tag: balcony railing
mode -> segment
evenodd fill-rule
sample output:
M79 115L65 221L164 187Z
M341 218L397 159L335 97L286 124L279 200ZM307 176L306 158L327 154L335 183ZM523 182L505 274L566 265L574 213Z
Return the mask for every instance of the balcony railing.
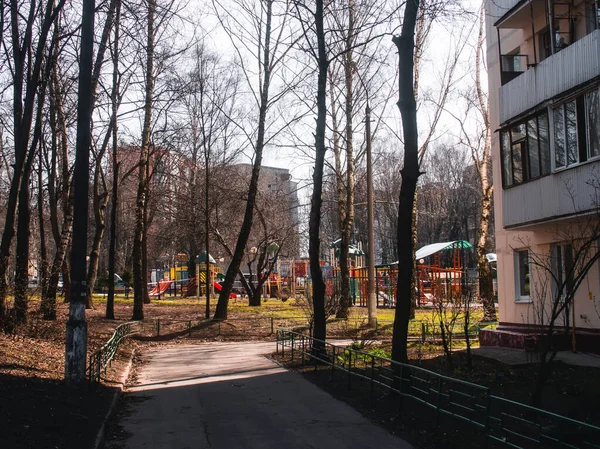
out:
M600 30L596 30L591 33L518 75L502 86L500 90L500 124L511 119L545 101L595 78L600 74ZM527 66L518 68L526 69ZM505 66L503 61L503 72Z

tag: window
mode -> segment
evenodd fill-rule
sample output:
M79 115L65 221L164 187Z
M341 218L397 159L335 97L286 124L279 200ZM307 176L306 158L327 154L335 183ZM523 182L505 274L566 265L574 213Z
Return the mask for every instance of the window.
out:
M562 243L560 244L553 244L551 247L551 267L553 276L552 283L552 288L553 298L556 299L563 300L566 294L572 292L573 287L572 283L573 255L572 245Z
M585 103L587 130L587 140L590 158L600 156L600 88L586 94L585 99Z
M529 250L519 250L515 252L515 275L516 297L516 301L529 301L530 299L531 282L530 275L530 269Z
M600 92L598 88L592 91L559 105L553 109L555 168L563 168L587 161L588 159L600 156Z
M594 1L588 1L586 7L585 11L586 27L586 34L589 34L595 30L600 28L600 6Z
M505 187L518 184L547 175L551 172L548 116L547 111L531 117L508 128L501 133L501 143L503 174L503 182Z
M545 29L539 32L539 60L542 61L552 55L551 44L552 46L550 31L547 26Z

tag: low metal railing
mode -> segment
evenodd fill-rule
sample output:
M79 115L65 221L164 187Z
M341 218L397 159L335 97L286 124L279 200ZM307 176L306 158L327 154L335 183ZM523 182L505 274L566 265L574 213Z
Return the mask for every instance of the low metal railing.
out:
M89 382L100 382L101 373L107 369L115 355L121 342L128 336L138 332L142 322L128 322L118 326L115 330L111 338L98 350L93 353L89 356L88 370L88 378Z
M345 381L350 389L354 378L369 382L372 396L375 386L397 393L400 397L409 398L435 411L437 426L442 416L450 416L465 423L483 436L483 447L508 447L518 449L541 448L558 448L583 449L600 448L600 427L578 421L553 413L493 395L488 387L449 377L412 365L395 362L389 359L355 349L340 347L304 334L284 329L278 329L276 336L277 353L285 354L286 349L291 352L292 361L299 359L302 364L319 362L330 367L330 379L336 370L347 373Z

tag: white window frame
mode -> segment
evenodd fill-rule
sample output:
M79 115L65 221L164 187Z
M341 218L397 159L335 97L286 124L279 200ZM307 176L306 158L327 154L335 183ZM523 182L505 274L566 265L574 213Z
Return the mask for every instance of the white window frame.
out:
M523 248L519 249L515 249L514 253L515 295L515 303L532 303L531 294L531 286L532 288L531 275L532 272L531 267L531 259L529 254L530 250L527 248ZM525 295L521 294L521 271L520 256L522 252L527 252L527 261L529 280L529 294Z

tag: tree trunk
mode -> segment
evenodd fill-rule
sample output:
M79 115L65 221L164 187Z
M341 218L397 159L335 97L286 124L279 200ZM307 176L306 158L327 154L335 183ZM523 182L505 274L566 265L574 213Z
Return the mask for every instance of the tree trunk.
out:
M41 92L38 96L38 100L35 129L30 147L27 153L27 158L24 165L19 194L16 252L15 288L14 297L15 318L16 322L20 324L26 322L27 316L28 296L30 245L30 223L31 219L30 202L30 175L36 149L42 133L42 113L45 100L45 93L47 84L45 78L40 87ZM50 60L53 55L49 55Z
M348 318L350 303L350 283L349 248L354 218L354 202L355 182L353 144L353 73L355 69L354 65L352 48L354 44L354 9L353 0L348 0L349 24L345 41L344 68L345 94L345 116L346 124L345 128L346 140L346 194L344 199L345 203L345 215L342 221L341 231L340 254L341 293L340 302L337 313L337 318Z
M142 143L140 152L138 186L136 205L136 224L134 236L132 257L134 281L134 295L133 320L140 320L144 319L143 305L147 295L146 273L144 273L144 243L146 206L148 186L147 173L151 128L154 86L154 16L156 8L156 0L149 0L148 5L147 23L146 74L145 110L142 134Z
M108 145L114 124L111 113L111 120L103 144L99 153L96 157L94 175L93 207L95 220L95 232L89 259L87 278L86 308L93 309L93 290L97 277L99 254L106 225L105 222L105 212L108 201L108 193L107 188L102 171L102 164L105 152ZM115 11L121 0L111 0L104 24L92 75L92 88L93 97L96 98L97 87L104 62L104 56L108 47L108 40L115 18ZM102 193L99 185L102 180Z
M417 182L420 175L418 159L418 132L413 80L414 48L414 34L416 17L420 1L416 0L405 3L404 18L401 35L392 39L398 50L399 60L399 97L398 106L401 113L404 139L404 166L401 173L402 179L399 201L398 214L397 242L398 248L398 271L395 318L392 342L392 360L399 362L404 362L408 361L407 352L408 324L410 317L410 304L412 296L412 277L414 266L413 251L412 214Z
M318 52L317 115L315 133L315 165L313 175L313 191L309 219L309 260L312 280L313 310L314 321L313 330L313 337L323 343L326 338L325 290L325 285L320 265L320 233L322 198L324 161L326 152L325 139L327 109L326 104L327 73L329 64L327 57L325 45L324 18L324 9L323 0L316 0L315 22ZM317 353L324 350L324 345L318 341L314 343L313 350Z
M92 80L94 28L94 16L95 4L94 0L88 0L83 3L79 73L77 120L76 158L74 172L74 211L73 234L71 257L71 292L69 312L69 318L67 325L65 351L65 378L69 384L76 386L81 385L85 379L86 369L87 327L85 316L86 290L86 267L87 245L89 161L89 153L91 141L91 120L93 99Z
M66 120L63 107L63 100L59 82L59 73L57 59L55 58L52 63L52 77L49 88L50 96L50 122L52 145L51 167L48 182L48 188L50 216L50 223L56 247L55 255L50 270L47 289L42 298L41 307L44 319L52 320L56 319L56 297L59 278L64 266L66 254L70 245L73 219L73 201L69 160L67 129ZM60 195L63 211L63 221L60 230L58 224L58 214L57 195L55 189L56 167L59 152L58 137L60 137L60 172L61 180ZM63 292L69 284L69 278L63 275Z
M114 283L116 270L115 265L115 259L117 235L117 222L116 217L118 210L119 160L118 162L118 124L117 120L119 89L119 70L118 66L119 58L119 42L121 1L117 4L114 34L113 63L113 83L111 95L112 113L112 175L111 208L110 238L108 260L108 293L105 317L108 319L115 319L114 308Z
M22 180L22 184L19 193L17 232L16 247L16 261L15 280L14 299L15 317L16 323L21 324L26 322L27 314L28 292L28 270L29 260L30 222L29 195L30 195L29 180L30 170L25 163Z
M40 257L39 282L41 289L41 297L43 298L46 293L48 282L48 259L46 243L44 212L44 199L43 176L42 172L43 166L42 148L40 148L39 155L38 182L38 200L37 204L38 208L38 216L40 239Z
M34 28L39 22L36 16L36 11L40 5L36 3L31 3L24 31L19 29L19 23L21 19L18 1L10 2L11 31L12 35L13 70L13 115L14 123L13 127L15 162L6 208L5 222L0 245L0 327L4 325L5 301L7 290L7 277L12 241L15 235L15 226L17 205L27 153L36 97L39 93L39 84L47 39L51 25L64 5L65 0L60 0L53 9L54 1L48 1L41 9L44 15L39 28L37 46L34 50L28 46L30 38ZM24 86L25 75L27 75L27 82ZM23 39L23 47L20 46Z
M479 274L479 290L484 312L483 321L491 322L497 320L494 298L492 271L486 257L487 242L489 231L489 222L491 211L491 204L493 189L488 176L491 153L491 126L489 116L489 106L484 97L481 82L481 55L483 51L484 35L483 31L484 23L484 9L482 5L480 12L478 40L476 50L476 88L479 105L483 118L485 130L484 148L479 163L475 159L475 164L478 168L478 173L482 192L481 203L481 212L477 240L477 251Z
M227 271L223 285L220 293L214 318L222 320L227 319L227 308L232 287L240 267L245 248L251 231L258 187L258 182L262 160L264 147L267 111L269 100L269 91L271 76L271 56L270 52L272 9L273 0L267 0L266 23L263 50L262 72L263 80L260 99L258 128L253 167L250 182L244 217L232 259Z

